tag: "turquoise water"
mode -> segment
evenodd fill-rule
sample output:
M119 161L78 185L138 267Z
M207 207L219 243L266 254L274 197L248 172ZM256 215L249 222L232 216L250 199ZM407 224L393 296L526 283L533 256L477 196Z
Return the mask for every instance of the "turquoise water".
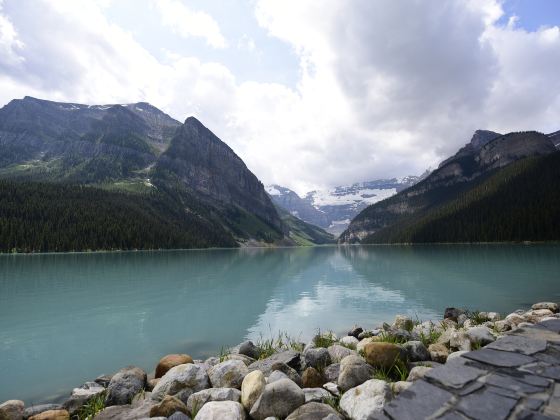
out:
M77 254L11 255L0 256L0 401L15 398L35 403L59 399L74 387L105 373L133 364L151 371L161 356L172 352L186 352L197 358L218 354L222 346L234 345L246 338L268 337L281 329L305 341L318 329L344 332L356 322L369 329L401 312L424 319L440 317L446 305L508 312L540 300L560 300L560 246L526 246L518 245L383 247L337 247Z

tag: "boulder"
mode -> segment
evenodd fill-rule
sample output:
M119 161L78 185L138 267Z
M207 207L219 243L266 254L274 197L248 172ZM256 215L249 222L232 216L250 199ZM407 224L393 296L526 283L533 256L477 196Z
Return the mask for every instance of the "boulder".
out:
M245 355L241 354L229 354L231 355L227 355L224 359L224 361L231 360L238 360L242 362L247 366L248 366L256 361L255 359Z
M360 385L371 378L374 372L372 367L365 362L360 356L350 355L343 359L340 364L340 371L337 382L340 389L344 392L359 385Z
M403 347L407 353L408 360L413 362L430 360L430 354L424 344L420 341L409 341L405 343L404 342Z
M468 336L465 331L454 331L452 332L449 344L451 348L464 351L471 351L471 342Z
M331 363L331 359L327 348L314 348L306 351L304 354L305 363L307 367L312 367L318 369L323 369Z
M300 406L304 404L305 398L303 391L292 381L288 379L283 379L267 385L263 392L250 410L250 417L256 420L263 420L267 417L272 416L276 416L282 418L286 417Z
M28 418L49 410L59 410L64 409L62 405L60 404L39 404L41 405L36 405L28 407L24 410L23 417L24 419L28 419ZM1 414L0 416L0 420L2 418Z
M527 321L534 323L538 323L539 322L544 318L553 315L553 312L548 309L535 309L537 310L532 310L525 313L523 316L526 320Z
M95 416L95 420L129 420L144 419L149 417L151 408L158 403L150 398L145 398L143 399L137 399L134 405L124 405L107 407Z
M483 326L478 327L474 327L467 330L466 334L472 344L478 344L484 346L491 343L495 341L495 338L487 327Z
M302 374L302 386L305 388L314 388L321 387L326 381L322 375L316 369L312 367L308 367Z
M72 417L82 406L83 406L96 396L102 394L106 389L96 382L87 382L79 388L73 389L72 393L69 399L65 401L62 408L67 410Z
M310 402L303 405L290 414L285 420L322 420L326 418L333 420L337 419L342 420L342 417L329 405L317 402Z
M439 363L445 363L449 354L449 349L448 351L447 347L442 344L436 343L429 345L428 350L431 360L432 360Z
M469 353L469 351L457 351L449 354L447 358L447 362L448 362L467 353Z
M294 369L284 363L275 363L272 367L272 373L276 372L274 371L279 371L283 373L290 379L296 383L297 385L301 387L303 383L302 384L302 379L298 372Z
M324 370L323 375L327 382L337 382L340 371L340 363L334 363L330 365Z
M460 314L457 318L457 323L459 327L463 326L465 322L466 320L467 322L468 318L466 314Z
M339 397L341 394L338 386L336 383L328 382L323 385L323 388L329 392L333 395L337 397Z
M30 420L70 420L70 415L67 410L61 409L59 410L49 410L33 416L28 419Z
M247 367L241 360L228 360L211 367L208 371L208 375L213 388L236 388L240 389L243 379L249 372Z
M398 381L391 384L390 383L390 388L393 394L393 395L397 395L408 389L411 385L412 387L412 382L404 381Z
M507 316L506 315L505 321L509 323L512 326L516 326L521 323L526 321L526 319L522 316L516 313L512 313Z
M109 384L111 379L112 379L112 375L100 375L93 381L106 388L107 388Z
M244 407L249 411L250 411L253 405L263 392L266 385L266 381L264 376L262 372L258 370L250 372L248 375L246 375L242 383L241 392L241 402Z
M414 324L413 320L409 317L404 315L396 315L395 319L392 326L395 329L400 329L408 331L412 331Z
M360 341L357 346L356 351L360 354L363 352L366 345L372 343L379 342L380 340L378 336L375 336L371 337L365 338Z
M173 367L183 364L193 363L192 357L186 354L169 354L160 359L156 367L155 374L154 378L161 378L166 373Z
M424 378L425 374L432 369L432 367L422 366L416 366L411 369L407 378L407 381L411 382Z
M505 332L511 330L511 326L509 322L505 320L499 320L494 323L494 327L497 332Z
M289 377L284 373L280 371L275 371L271 373L271 374L267 379L267 383L272 383L278 380L283 379L289 379Z
M168 417L178 411L187 414L187 406L180 400L175 397L168 395L166 395L159 404L152 407L150 411L150 417Z
M379 342L375 343L369 343L364 348L364 356L366 361L371 365L378 368L389 370L399 361L404 362L406 361L403 349L395 344L383 342Z
M8 400L0 405L0 420L22 420L25 408L24 402L20 400Z
M259 359L260 355L261 355L261 349L258 347L254 345L252 341L245 341L239 346L238 353L249 357L255 359Z
M352 354L358 355L357 351L350 349L339 344L333 344L327 348L329 355L330 355L331 363L338 363L345 357Z
M204 364L210 367L219 364L219 363L224 360L220 360L220 358L214 356L207 358L205 361L204 359Z
M492 322L495 322L500 320L501 318L500 314L496 312L488 312L487 315L487 319Z
M135 395L145 388L147 380L147 373L138 367L130 366L120 370L114 375L109 383L107 390L107 394L105 402L106 406L129 404Z
M558 313L559 311L559 307L557 303L551 302L540 302L533 305L532 304L532 309L535 310L545 309L549 310L554 313Z
M196 420L246 420L246 414L244 408L240 403L231 401L213 401L205 404L197 414L196 416Z
M146 390L151 392L155 387L159 381L161 379L159 378L151 378L153 379L148 379L146 385Z
M363 328L355 325L355 326L352 327L348 333L348 336L352 336L358 339L359 339L360 334L364 332Z
M303 388L305 399L305 403L314 402L324 402L332 398L332 394L326 390L322 388Z
M444 319L450 319L453 321L457 322L459 315L463 312L458 309L453 307L449 307L445 309L444 314Z
M241 402L241 393L238 389L232 388L209 388L192 394L188 399L186 407L188 413L192 413L197 411L207 403L214 401L226 401Z
M206 371L202 365L192 364L183 364L172 368L161 378L153 390L151 398L157 401L162 400L166 394L175 396L185 403L187 402L188 398L192 393L197 392L210 387L209 379Z
M254 362L248 366L249 371L258 370L262 371L267 377L273 371L272 366L277 363L283 363L296 370L297 371L301 371L301 362L300 353L292 350L289 350L277 353L267 358Z
M359 341L356 337L352 336L345 336L338 341L345 346L355 349Z
M344 415L354 420L367 420L371 418L375 418L382 414L384 405L388 402L391 397L391 391L389 385L384 381L375 379L371 379L356 387L349 390L343 394L339 404L341 410Z

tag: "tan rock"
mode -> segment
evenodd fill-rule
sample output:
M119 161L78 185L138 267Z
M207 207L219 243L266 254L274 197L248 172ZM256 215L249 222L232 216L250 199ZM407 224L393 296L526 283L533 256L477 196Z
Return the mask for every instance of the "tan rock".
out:
M326 381L320 373L316 369L312 367L308 367L302 374L302 378L303 388L321 388Z
M411 386L412 386L412 382L404 381L400 381L390 384L391 390L394 395L397 395L406 390Z
M252 407L257 400L263 392L266 385L266 381L263 373L259 370L255 370L246 375L242 382L241 389L241 402L243 406L248 411L250 411Z
M449 354L449 350L448 349L445 345L437 343L436 343L429 345L428 350L430 354L431 360L440 363L445 363Z
M451 335L450 343L450 347L454 349L465 351L470 351L472 348L471 342L466 332L464 331L454 331Z
M147 381L146 390L148 391L152 391L160 380L162 378L152 378Z
M424 366L416 366L410 370L409 374L407 378L407 381L412 382L416 380L420 379L424 377L426 373L432 369L432 367Z
M532 309L535 310L543 309L547 309L553 312L554 313L558 313L559 311L559 307L557 303L551 302L540 302L533 305L532 304Z
M357 344L356 349L357 352L360 353L364 351L364 347L368 344L370 343L379 342L380 338L381 337L375 336L371 337L368 337L363 339Z
M395 319L392 326L398 329L403 329L409 331L411 331L414 326L412 319L407 316L403 315L396 315Z
M171 354L165 356L161 358L156 368L155 375L155 379L160 378L166 374L170 369L176 366L183 364L193 363L192 357L186 354Z
M150 417L169 417L174 413L178 411L187 414L187 407L182 401L175 397L168 395L167 394L159 404L152 407L150 411Z
M34 416L30 417L29 420L69 420L70 416L67 410L50 410L43 412Z
M404 362L405 360L403 349L395 344L383 342L365 344L364 351L364 355L366 362L375 367L389 370L399 361Z
M0 420L21 420L23 417L25 407L23 401L17 400L8 400L0 405Z
M509 323L512 326L516 326L521 323L526 321L526 319L522 316L516 313L512 313L507 316L506 315L505 321Z

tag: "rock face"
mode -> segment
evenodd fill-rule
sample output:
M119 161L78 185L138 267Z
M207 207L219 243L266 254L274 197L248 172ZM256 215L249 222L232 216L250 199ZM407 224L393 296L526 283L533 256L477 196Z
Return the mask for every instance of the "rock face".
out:
M19 400L8 400L0 405L0 420L20 420L23 418L24 410L24 402Z
M241 393L239 390L232 388L209 388L211 389L202 390L191 395L188 399L186 407L189 413L193 413L194 411L199 410L205 403L213 401L226 401L241 402Z
M282 418L286 417L297 408L304 404L305 398L303 391L292 381L288 379L282 379L266 386L262 394L253 406L250 412L251 419L259 420L263 420L268 417L275 416Z
M160 378L164 375L173 367L183 364L193 363L192 357L186 354L171 354L167 355L160 359L155 371L155 379Z
M175 396L185 403L187 402L189 396L193 393L208 388L210 384L208 376L203 366L195 364L183 364L172 368L163 376L155 387L152 392L151 398L157 401L162 400L166 394Z
M249 372L247 367L242 361L236 360L228 360L211 367L208 371L208 375L213 388L236 388L240 389L243 379Z
M403 361L404 363L403 350L398 346L392 343L379 342L375 343L365 344L364 351L365 360L372 366L388 370L392 368L396 362Z
M263 392L266 385L266 381L263 373L259 370L255 370L246 375L242 382L241 393L241 402L244 407L249 411L250 411L253 405Z
M373 373L373 368L364 361L360 356L350 355L343 359L340 364L340 371L337 382L340 388L343 392L360 385L372 377Z
M238 207L258 217L263 221L279 231L282 231L282 222L262 184L230 147L223 142L199 121L193 117L189 117L182 126L178 128L167 149L160 157L156 163L154 177L161 177L166 178L171 174L173 178L183 183L188 190L196 192L210 203Z
M344 415L354 420L367 420L381 414L384 406L389 401L391 394L390 388L387 383L381 380L371 379L359 386L351 389L344 393L340 401L340 408Z
M186 414L188 412L187 407L182 401L172 396L166 395L163 399L159 404L152 407L150 411L150 417L168 417L177 412L181 412Z
M206 403L198 413L196 416L196 420L215 420L219 419L230 420L245 420L246 416L244 408L240 403L231 401L215 401Z
M297 409L286 418L286 420L322 420L326 418L329 420L342 420L339 414L331 407L329 405L316 402L310 402L302 406Z
M106 406L129 404L132 400L133 397L145 387L147 379L146 373L140 368L131 366L122 369L113 376L107 389Z

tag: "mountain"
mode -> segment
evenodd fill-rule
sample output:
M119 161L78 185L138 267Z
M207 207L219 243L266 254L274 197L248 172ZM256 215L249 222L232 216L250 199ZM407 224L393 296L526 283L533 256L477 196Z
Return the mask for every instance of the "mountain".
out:
M286 236L300 246L333 244L336 243L335 237L321 228L311 224L307 223L291 214L287 210L277 206L277 210L282 220L284 227Z
M391 196L402 190L407 188L419 181L422 177L408 176L403 178L383 179L353 184L348 186L339 186L329 190L317 190L309 192L302 198L290 189L276 185L270 185L265 188L275 204L301 219L307 222L320 227L335 235L340 234L357 214L369 205L375 203Z
M78 207L92 195L102 200L109 199L99 189L118 194L109 196L129 209L135 203L143 214L161 211L157 216L163 224L183 229L189 225L189 241L182 239L182 246L230 246L237 244L275 244L290 245L296 242L285 235L287 229L261 183L232 150L194 117L190 117L182 124L148 103L93 105L54 102L29 97L19 100L13 100L0 110L0 179L20 182L6 187L10 190L20 184L23 191L34 191L34 187L28 183L51 183L50 192L62 185L88 186L75 202ZM152 241L147 233L143 247L137 240L131 248L169 247L165 241ZM103 245L117 249L120 243L133 244L117 238ZM37 219L29 219L33 229L38 229ZM109 217L110 205L99 211ZM35 209L39 202L31 200L27 205ZM82 246L95 248L95 240ZM11 202L3 201L0 205L10 206ZM22 244L21 249L29 249Z
M368 207L355 218L340 238L341 243L388 241L392 242L394 237L404 238L404 236L396 233L391 235L382 233L401 231L427 217L431 217L446 206L457 208L457 199L464 204L464 197L482 197L481 192L475 189L501 184L495 179L488 181L490 177L496 175L513 163L530 158L536 158L553 154L556 150L548 136L535 132L520 132L501 135L494 133L477 131L469 143L450 158L446 160L432 173L427 178L410 188L388 199ZM519 195L529 193L526 191L519 191ZM475 199L471 199L468 204L474 203Z
M554 144L556 148L560 149L560 131L556 131L556 132L549 134L548 135L548 136Z

